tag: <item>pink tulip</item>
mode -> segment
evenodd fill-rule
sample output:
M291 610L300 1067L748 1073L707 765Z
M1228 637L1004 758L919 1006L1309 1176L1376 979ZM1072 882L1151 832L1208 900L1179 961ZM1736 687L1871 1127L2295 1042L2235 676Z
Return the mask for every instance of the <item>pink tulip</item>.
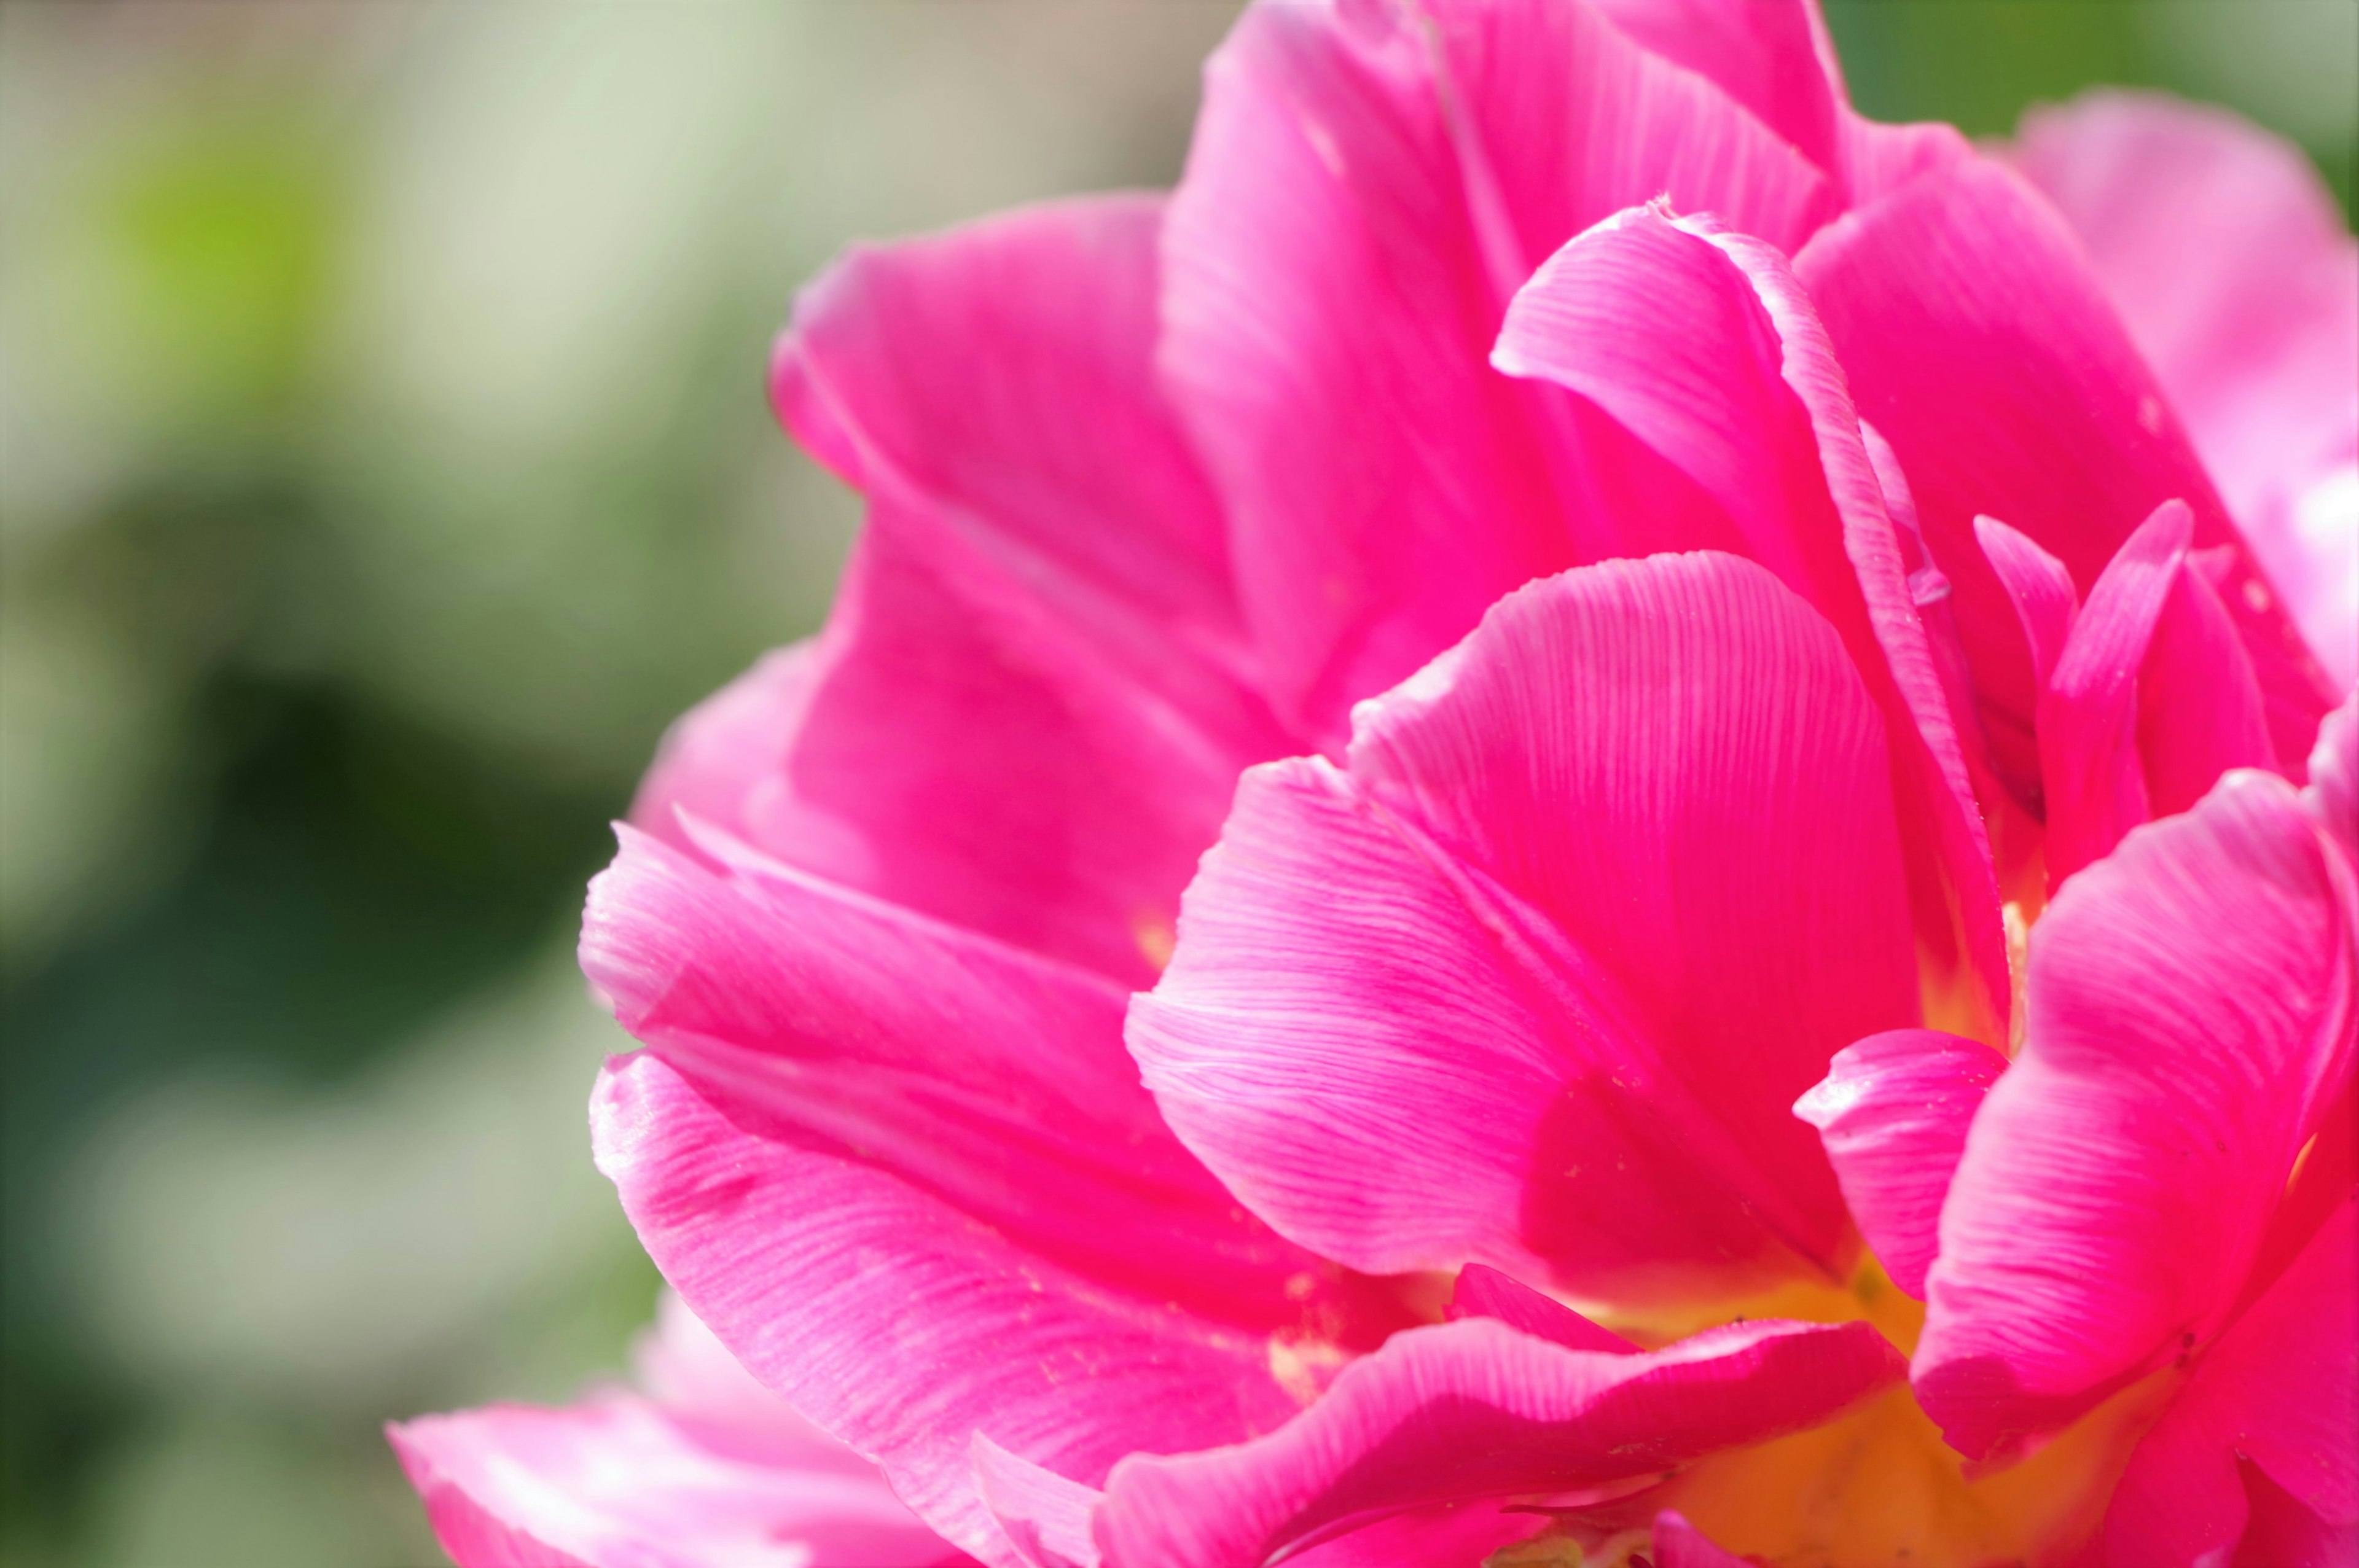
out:
M2359 254L2293 156L2240 123L2155 100L2101 97L2032 118L2008 168L1940 126L1879 127L1852 113L1806 0L1299 0L1252 8L1208 70L1203 120L1176 193L1063 202L846 258L802 295L773 383L788 428L868 499L868 524L827 628L707 701L669 737L588 906L583 968L643 1050L610 1064L591 1108L597 1157L658 1266L744 1371L827 1438L740 1444L670 1395L413 1422L396 1439L460 1563L708 1568L754 1562L751 1530L819 1565L882 1562L832 1544L815 1498L898 1498L943 1553L1010 1568L1635 1563L2330 1563L2359 1544L2354 708L2353 546L2359 345Z

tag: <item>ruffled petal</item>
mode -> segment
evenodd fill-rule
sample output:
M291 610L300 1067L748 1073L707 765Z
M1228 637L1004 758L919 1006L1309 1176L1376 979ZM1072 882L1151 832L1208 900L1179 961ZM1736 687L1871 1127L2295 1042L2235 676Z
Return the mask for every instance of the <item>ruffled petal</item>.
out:
M782 1406L773 1428L758 1437L730 1424L705 1426L644 1400L615 1393L565 1410L503 1405L397 1424L387 1432L444 1547L459 1568L908 1568L973 1562L922 1525L875 1470L814 1430L795 1428Z
M2068 881L2031 936L2026 1043L1977 1113L1941 1217L1940 1257L1929 1272L1928 1317L1915 1360L1918 1399L1961 1452L1982 1458L2071 1420L2115 1390L2217 1335L2242 1294L2298 1154L2350 1076L2354 1011L2349 882L2283 779L2245 771L2229 775L2193 812L2133 830L2114 854Z
M1287 1282L1314 1262L1251 1219L1163 1127L1121 1044L1123 993L1101 979L817 881L711 835L712 852L740 860L730 878L625 827L617 860L593 882L580 950L584 971L626 1029L712 1096L750 1132L860 1161L940 1197L1031 1251L1121 1288L1219 1319L1268 1328L1299 1316Z
M1980 1043L1930 1030L1901 1030L1868 1037L1836 1054L1828 1076L1797 1101L1796 1114L1818 1129L1853 1217L1894 1284L1915 1299L1925 1296L1925 1273L1938 1253L1939 1217L1975 1112L2007 1063L2001 1054Z
M928 1522L966 1549L1002 1563L1014 1557L976 1492L967 1444L977 1430L1025 1458L1093 1483L1121 1453L1227 1442L1274 1423L1299 1402L1281 1386L1272 1336L1332 1329L1332 1271L1278 1239L1245 1212L1164 1130L1120 1045L1121 991L1098 977L812 881L702 827L699 845L729 873L625 829L623 854L592 889L582 965L619 1017L651 1049L611 1066L592 1108L598 1154L658 1265L745 1368L824 1427L877 1461Z
M1262 702L1229 582L1223 514L1176 428L1154 373L1160 205L1125 196L1053 204L920 241L853 252L804 292L776 360L774 389L783 416L803 442L867 494L869 522L827 630L810 644L770 660L681 723L640 795L637 820L669 838L677 804L803 869L1138 985L1150 979L1168 946L1178 892L1218 823L1239 768L1291 749Z
M1703 1454L1816 1425L1898 1379L1901 1358L1869 1325L1759 1322L1714 1330L1658 1352L1627 1355L1568 1350L1484 1318L1406 1331L1345 1369L1324 1397L1277 1433L1220 1451L1168 1457L1133 1456L1114 1467L1097 1529L1110 1568L1256 1568L1286 1549L1333 1537L1410 1509L1484 1499L1590 1493L1659 1478Z
M874 500L909 494L951 514L951 525L1026 579L1053 586L1060 605L1079 617L1145 619L1181 644L1233 645L1239 635L1220 508L1173 421L1152 366L1158 316L1161 197L1128 194L1047 203L936 235L891 244L853 246L801 291L772 365L774 400L786 425L822 460Z
M2330 1567L2359 1544L2359 1206L2347 1199L2286 1272L2210 1350L2132 1458L2110 1509L2104 1535L2112 1562L2163 1568L2195 1568L2222 1561L2242 1542L2234 1562ZM2341 1541L2343 1555L2264 1554L2255 1550L2255 1513L2277 1513L2269 1524L2282 1539L2303 1522L2288 1511L2307 1514L2313 1540ZM2278 1497L2255 1496L2255 1470Z
M2253 562L2200 462L2061 221L2010 171L1976 158L1917 180L1822 230L1796 259L1866 417L1889 439L1908 476L1935 560L1954 586L1956 613L1995 762L2026 803L2037 799L2036 686L2013 608L1972 536L1976 514L1996 514L2055 555L2085 591L2136 526L2166 500L2182 498L2192 509L2197 546L2229 546L2222 594L2254 659L2280 756L2301 756L2328 702L2321 675Z
M1917 552L1912 503L1900 492L1909 535L1905 541L1887 504L1887 487L1820 322L1783 256L1757 240L1651 208L1625 211L1563 246L1515 297L1493 359L1507 373L1542 378L1581 395L1689 479L1719 514L1703 520L1653 505L1645 494L1615 492L1611 473L1592 477L1631 555L1703 546L1732 549L1765 565L1833 622L1886 718L1920 944L1930 959L1964 950L1995 1029L2004 1032L2007 983L1998 894L1965 752L1920 607L1947 594Z
M2359 678L2359 248L2309 160L2296 146L2226 112L2156 94L2105 91L2027 114L2013 159L2064 214L2253 547L2338 689Z
M1273 1378L1268 1336L1217 1328L1165 1304L1104 1287L1026 1250L925 1190L851 1155L752 1130L731 1119L746 1108L724 1089L701 1085L649 1050L611 1064L592 1100L596 1154L656 1264L751 1371L825 1430L881 1465L896 1491L931 1529L997 1568L1017 1568L1022 1560L978 1491L969 1446L975 1432L1057 1473L1094 1482L1125 1453L1199 1449L1274 1428L1299 1406Z
M1592 520L1582 473L1647 458L1557 395L1506 383L1485 362L1507 298L1538 260L1572 233L1621 207L1662 194L1791 245L1833 210L1828 178L1708 81L1639 48L1579 0L1443 0L1419 5L1378 1L1255 5L1207 68L1204 112L1166 228L1163 364L1230 510L1233 550L1245 611L1266 660L1277 710L1321 744L1340 745L1350 702L1396 683L1462 634L1501 593L1582 558L1611 554L1611 519Z
M1832 630L1757 566L1699 555L1584 568L1512 595L1465 643L1395 693L1361 708L1348 773L1319 761L1273 764L1248 774L1228 827L1187 897L1180 951L1155 993L1134 1000L1128 1038L1172 1127L1257 1214L1313 1249L1377 1273L1480 1260L1585 1297L1672 1297L1841 1265L1849 1228L1817 1140L1789 1111L1843 1043L1916 1021L1916 976L1879 720Z

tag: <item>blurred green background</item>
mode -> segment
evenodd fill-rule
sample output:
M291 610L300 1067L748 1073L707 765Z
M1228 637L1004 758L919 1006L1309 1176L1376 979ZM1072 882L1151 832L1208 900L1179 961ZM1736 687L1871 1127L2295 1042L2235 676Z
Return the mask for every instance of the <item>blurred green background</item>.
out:
M934 226L1023 199L1176 175L1201 59L1234 12L1227 0L0 2L0 1044L5 1044L0 1561L12 1568L400 1568L440 1562L375 1430L383 1417L500 1397L556 1400L614 1367L656 1282L589 1159L582 1109L596 1063L620 1038L587 999L569 957L582 889L665 722L701 695L821 615L856 510L774 430L761 395L766 350L796 284L848 239ZM2359 0L1829 0L1855 96L1869 113L2005 131L2025 103L2099 81L2152 82L2229 103L2307 144L2348 207L2359 105Z

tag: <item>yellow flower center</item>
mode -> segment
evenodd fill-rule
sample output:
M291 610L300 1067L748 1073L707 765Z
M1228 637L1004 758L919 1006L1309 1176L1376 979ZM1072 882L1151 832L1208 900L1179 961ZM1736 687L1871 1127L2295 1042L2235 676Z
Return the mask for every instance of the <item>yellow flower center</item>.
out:
M2170 1375L2167 1371L2116 1396L2017 1465L1975 1476L1902 1385L1835 1422L1783 1439L1709 1457L1668 1485L1660 1498L1725 1550L1787 1568L2042 1568L2071 1561L2102 1525L2104 1506L2136 1442L2157 1412ZM1924 1308L1895 1288L1871 1259L1864 1262L1848 1289L1799 1282L1708 1315L1602 1318L1642 1345L1658 1345L1738 1317L1870 1322L1905 1354L1915 1348Z

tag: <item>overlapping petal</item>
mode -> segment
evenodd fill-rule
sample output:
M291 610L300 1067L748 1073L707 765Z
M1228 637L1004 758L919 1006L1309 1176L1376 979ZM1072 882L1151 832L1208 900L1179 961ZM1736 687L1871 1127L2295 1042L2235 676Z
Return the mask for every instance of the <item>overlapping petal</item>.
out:
M1939 1217L1974 1115L2007 1059L1982 1043L1930 1030L1903 1030L1870 1036L1836 1054L1828 1076L1799 1099L1795 1113L1818 1129L1851 1213L1893 1283L1912 1297L1924 1299L1926 1271L1937 1254Z
M2192 521L2187 507L2174 501L2162 505L2133 533L2099 576L2039 690L2035 710L2046 827L2046 854L2051 885L2109 853L2124 834L2152 815L2143 763L2137 745L2138 675L2186 555Z
M1006 1559L974 1489L966 1444L976 1430L1025 1457L1093 1481L1120 1453L1234 1441L1296 1408L1271 1368L1270 1334L1303 1324L1327 1271L1248 1217L1160 1125L1120 1046L1121 991L1097 977L820 883L708 836L712 854L737 860L733 877L625 829L624 853L596 885L583 938L584 970L648 1050L612 1065L592 1105L598 1156L658 1266L745 1366L827 1430L878 1461L929 1524L978 1555Z
M1321 743L1340 744L1349 702L1396 683L1466 632L1499 594L1579 560L1619 553L1609 517L1582 492L1588 470L1647 464L1647 454L1556 395L1505 383L1484 362L1510 294L1556 244L1617 209L1663 194L1790 246L1834 210L1826 175L1704 79L1641 49L1581 0L1323 3L1253 7L1207 69L1204 114L1166 226L1163 365L1228 507L1240 595L1281 713Z
M760 664L669 738L584 927L584 970L646 1050L611 1063L592 1107L598 1156L657 1262L719 1336L652 1358L647 1393L413 1422L395 1442L464 1568L704 1568L983 1560L995 1568L1462 1568L1502 1545L1594 1527L1670 1568L1735 1561L1663 1504L1727 1530L1706 1465L1685 1494L1653 1489L1690 1462L1830 1421L1896 1379L1899 1357L1870 1325L1745 1322L1645 1351L1556 1299L1574 1299L1653 1345L1769 1287L1839 1316L1861 1237L1928 1310L1915 1391L1960 1451L2006 1462L2142 1378L2163 1411L2121 1485L2110 1550L2136 1568L2346 1553L2359 1527L2359 1305L2353 1301L2359 727L2311 657L2359 624L2359 572L2317 557L2359 530L2359 254L2282 146L2211 117L2118 95L2029 121L2013 173L1940 126L1876 127L1852 111L1812 0L1289 0L1251 7L1208 71L1206 110L1180 194L1067 202L848 257L802 296L772 386L797 437L868 499L868 525L827 629ZM1791 1465L1866 1441L1962 1518L1982 1509L1902 1395L1780 1450ZM1991 1541L2087 1532L2128 1438L2093 1422L2054 1444L2103 1480L1999 1521ZM2054 895L2017 986L2000 914L2044 849Z
M2137 741L2151 808L2156 815L2174 815L2190 809L2223 774L2240 766L2282 770L2267 726L2267 710L2248 651L2212 582L2205 557L2191 552L2174 575L2138 679Z
M2115 1563L2194 1568L2243 1543L2237 1562L2332 1564L2359 1546L2359 1200L2346 1199L2290 1266L2207 1354L2136 1452L2116 1492L2106 1529L2108 1548ZM2254 1525L2299 1528L2302 1514L2320 1545L2340 1542L2341 1553L2266 1555L2252 1533Z
M2027 114L2013 158L2062 212L2236 517L2256 557L2338 689L2359 678L2359 248L2307 158L2295 147L2235 115L2154 94L2104 91Z
M658 1330L641 1354L645 1397L614 1389L566 1410L506 1405L396 1424L388 1433L446 1549L461 1568L919 1568L972 1563L922 1525L893 1494L875 1467L812 1428L749 1379L674 1298L667 1297Z
M1061 1473L1100 1476L1121 1454L1216 1445L1275 1425L1298 1406L1270 1373L1267 1337L1213 1327L1039 1260L938 1198L859 1161L746 1133L690 1079L650 1053L612 1067L592 1103L592 1130L601 1160L652 1258L756 1374L824 1429L877 1462L918 1515L949 1541L1003 1568L1018 1561L976 1490L967 1444L976 1431Z
M747 841L829 878L1137 984L1150 979L1168 946L1175 899L1245 762L1290 750L1259 697L1229 585L1222 514L1180 436L1153 372L1160 201L1127 196L1053 204L920 241L854 253L806 290L776 359L775 391L782 415L806 445L868 496L869 520L828 629L813 643L767 663L684 722L640 798L639 821L670 836L669 806L683 802Z
M1277 1433L1230 1449L1164 1458L1136 1455L1115 1467L1100 1516L1098 1536L1111 1568L1257 1568L1274 1555L1415 1509L1523 1497L1607 1493L1628 1483L1657 1480L1702 1454L1814 1425L1897 1380L1900 1357L1867 1325L1745 1324L1712 1331L1658 1352L1623 1355L1567 1349L1485 1318L1405 1331L1344 1370L1324 1399Z
M1346 772L1319 760L1274 764L1248 775L1226 833L1187 896L1180 952L1156 991L1133 1002L1129 1040L1171 1125L1255 1210L1308 1247L1375 1272L1482 1261L1575 1292L1673 1297L1840 1263L1849 1227L1817 1141L1788 1111L1842 1044L1916 1019L1915 973L1879 720L1832 629L1756 566L1711 555L1585 568L1512 595L1464 644L1396 693L1362 708Z
M2354 1010L2349 872L2313 827L2291 788L2272 774L2234 773L2190 813L2133 831L2115 852L2067 882L2031 938L2027 1040L1976 1115L1942 1217L1915 1379L1919 1400L1962 1452L1982 1457L2064 1423L2114 1390L2211 1340L2238 1305L2298 1155L2350 1076Z
M1508 373L1543 378L1580 395L1664 460L1709 502L1706 509L1673 509L1603 473L1591 476L1605 514L1622 527L1621 555L1709 545L1750 556L1811 603L1834 624L1886 718L1906 842L1919 943L1936 967L1966 968L1980 982L1984 1020L2002 1033L2007 990L1997 890L1966 753L1922 607L1948 591L1921 556L1910 499L1881 470L1820 321L1784 258L1757 239L1723 231L1712 219L1675 220L1658 207L1622 211L1563 246L1515 297L1493 360ZM1892 508L1909 518L1905 538Z
M2279 756L2300 757L2328 701L2322 675L2251 557L2170 409L2060 219L2011 172L1981 159L1925 177L1826 227L1795 260L1843 365L1861 412L1890 441L1908 476L1935 560L1954 587L1957 625L1974 674L1980 716L1995 762L2024 801L2037 799L2034 676L2013 609L1972 537L1974 516L2001 516L2060 560L2085 592L2135 527L2168 499L2184 500L2193 512L2193 544L2221 552L2219 590L2253 658Z
M2321 723L2318 742L2309 762L2310 781L2304 791L2304 804L2322 829L2340 845L2354 865L2359 865L2359 692L2355 692Z

